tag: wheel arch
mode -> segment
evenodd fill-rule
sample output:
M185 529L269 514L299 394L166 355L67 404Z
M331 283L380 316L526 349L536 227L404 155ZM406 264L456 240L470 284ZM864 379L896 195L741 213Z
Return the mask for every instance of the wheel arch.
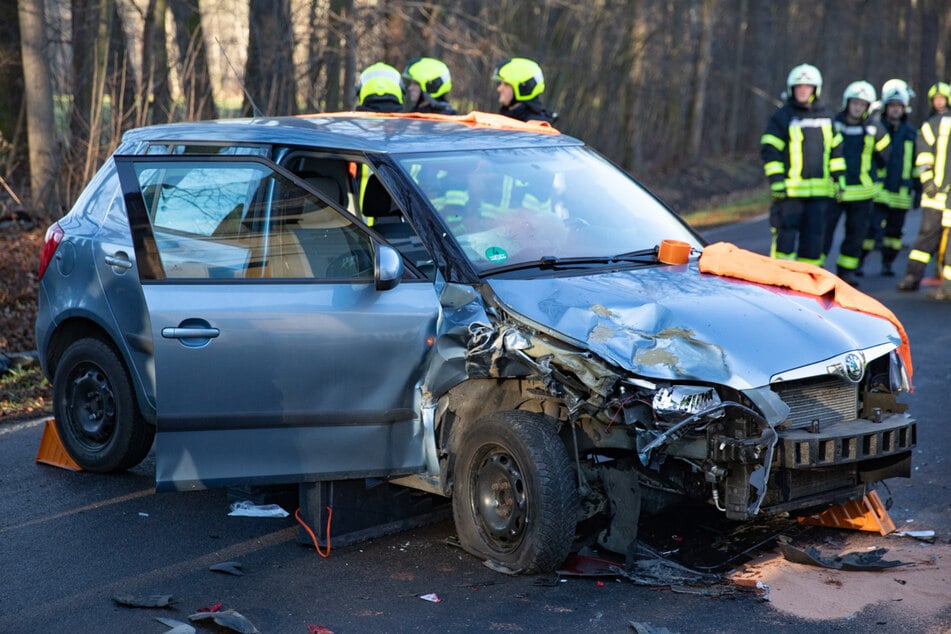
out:
M155 425L154 390L151 383L146 387L145 381L139 380L140 376L130 361L128 347L119 345L115 338L103 325L92 319L76 315L62 321L49 338L45 347L42 362L49 380L53 380L60 360L65 352L72 343L84 338L97 338L111 347L124 366L133 386L136 407L144 420L150 424Z
M522 378L505 379L470 379L455 386L439 399L436 419L439 458L444 476L441 481L444 496L451 497L452 493L456 460L459 450L459 441L466 429L488 414L507 411L525 411L540 414L551 420L552 424L556 426L569 454L573 454L573 450L567 443L563 424L567 422L567 413L563 403L560 399L546 394L540 382Z

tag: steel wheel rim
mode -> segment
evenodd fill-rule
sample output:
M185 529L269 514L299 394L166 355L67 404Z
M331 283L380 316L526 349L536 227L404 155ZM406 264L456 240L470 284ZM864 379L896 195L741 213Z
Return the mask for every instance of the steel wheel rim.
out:
M526 485L518 463L510 453L499 447L492 447L483 454L473 475L472 502L475 514L486 537L501 551L513 551L519 546L523 538L527 521L527 496Z
M99 449L109 441L115 428L116 420L116 399L114 389L105 372L94 364L83 364L75 369L70 378L66 398L68 424L76 439L88 448Z

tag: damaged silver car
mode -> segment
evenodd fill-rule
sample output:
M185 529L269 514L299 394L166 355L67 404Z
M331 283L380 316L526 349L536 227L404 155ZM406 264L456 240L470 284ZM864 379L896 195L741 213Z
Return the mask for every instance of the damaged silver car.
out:
M566 558L579 526L593 527L600 545L628 555L636 539L639 514L687 499L706 501L736 521L859 499L875 481L909 474L916 424L896 397L911 387L900 327L882 316L844 307L832 299L700 270L704 241L633 179L578 140L544 127L478 114L455 118L351 113L157 126L130 131L69 213L49 229L42 256L37 337L41 362L53 385L56 425L68 453L87 470L111 472L137 465L154 445L159 490L376 478L450 498L460 542L467 551L516 573L552 570ZM677 258L663 257L662 245L679 247Z

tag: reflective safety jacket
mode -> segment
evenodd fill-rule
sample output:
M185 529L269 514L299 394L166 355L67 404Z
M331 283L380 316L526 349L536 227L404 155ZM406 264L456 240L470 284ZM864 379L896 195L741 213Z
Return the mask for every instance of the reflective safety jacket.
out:
M831 114L816 100L807 105L803 105L790 98L785 105L773 113L761 138L761 155L764 165L764 170L774 195L784 195L792 198L831 197L835 194L834 180L846 169L842 155L841 136L836 134Z
M883 118L881 122L891 138L889 156L885 167L879 169L879 179L882 185L875 197L875 201L894 209L910 209L913 201L914 191L919 188L918 171L914 164L915 158L915 144L917 136L917 130L907 122L907 117L903 116L902 120L896 126Z
M874 199L880 187L878 173L888 162L890 151L890 137L885 128L875 119L866 119L858 124L849 124L846 119L846 111L841 111L835 118L834 125L837 133L842 136L842 153L845 160L845 172L839 178L839 198L844 201L860 201Z
M951 189L951 137L951 111L940 114L936 114L923 124L916 145L916 165L919 169L922 186L922 207L951 212L949 193ZM943 226L951 226L951 219L947 222L943 222ZM951 213L944 213L947 218Z
M449 102L441 98L434 98L423 92L420 97L410 112L425 113L432 113L450 115L457 115L456 111Z
M528 101L518 102L514 102L508 107L502 106L498 113L524 122L531 121L541 121L553 124L556 116L550 112L545 107L537 96L536 98Z

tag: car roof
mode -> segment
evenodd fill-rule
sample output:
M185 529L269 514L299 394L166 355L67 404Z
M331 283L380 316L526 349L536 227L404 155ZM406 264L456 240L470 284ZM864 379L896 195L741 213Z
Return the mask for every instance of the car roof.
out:
M496 114L476 113L461 116L346 112L297 116L230 119L158 125L134 129L125 133L123 141L132 142L259 143L308 146L370 152L397 153L493 149L501 147L541 147L583 145L581 141L534 122L528 124Z

